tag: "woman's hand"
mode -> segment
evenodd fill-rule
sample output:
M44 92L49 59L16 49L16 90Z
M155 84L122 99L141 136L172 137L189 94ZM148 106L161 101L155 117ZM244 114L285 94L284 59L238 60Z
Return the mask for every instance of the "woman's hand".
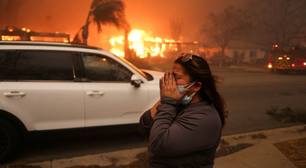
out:
M185 90L181 95L177 87L176 81L173 74L171 70L165 72L164 77L160 78L160 94L161 98L163 96L171 97L180 101L185 95L187 92L187 90Z

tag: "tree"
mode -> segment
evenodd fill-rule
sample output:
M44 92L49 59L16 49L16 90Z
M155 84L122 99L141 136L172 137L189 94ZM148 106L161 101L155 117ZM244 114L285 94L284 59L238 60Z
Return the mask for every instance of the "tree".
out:
M182 33L183 27L183 20L176 18L172 18L169 20L170 26L170 30L171 38L177 41L178 40L179 40ZM182 48L181 43L176 43L177 45L178 50L176 51L181 52Z
M77 33L74 38L73 43L81 43L80 34L81 33L83 41L82 43L86 45L87 45L87 41L89 33L88 30L90 23L93 22L97 25L98 33L102 32L102 26L105 25L109 25L117 27L117 29L124 29L124 31L130 31L130 27L125 17L125 6L122 0L93 0L86 20L85 25L82 26Z
M219 66L222 67L222 63L224 56L225 49L231 40L232 40L241 36L245 33L247 29L251 27L252 23L251 25L250 19L248 15L245 11L238 9L233 8L235 7L229 7L224 9L222 13L217 15L213 13L210 14L209 17L210 24L204 24L203 27L202 31L206 34L207 37L211 39L221 47L221 57Z
M270 44L277 44L282 47L287 46L295 40L298 40L302 38L306 39L306 9L305 11L306 5L306 1L304 0L254 0L251 4L250 11L253 11L254 18L257 18L259 24L258 29L260 29L263 34L262 41L266 41Z
M175 40L179 40L180 36L181 36L183 24L183 20L181 20L177 18L175 18L177 19L173 18L169 20L170 26L170 28L171 38Z

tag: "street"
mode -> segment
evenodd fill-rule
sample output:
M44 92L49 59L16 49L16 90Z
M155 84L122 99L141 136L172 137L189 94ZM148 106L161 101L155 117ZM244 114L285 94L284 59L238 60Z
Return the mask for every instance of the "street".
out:
M305 102L306 96L306 75L287 75L267 73L241 72L243 73L218 73L217 75L224 79L220 86L220 91L228 105L229 116L227 122L227 124L224 128L223 135L227 135L274 128L281 127L280 122L273 119L265 112L275 106L281 109L285 107L289 107L293 109L302 109L306 110L306 106ZM283 126L290 126L298 123L285 122Z
M219 89L227 104L227 109L229 112L229 117L223 131L223 135L227 135L248 132L281 127L280 122L275 120L265 112L273 107L283 108L288 107L295 109L301 109L306 110L306 106L305 102L306 96L306 75L287 75L258 72L241 72L215 72L220 78ZM94 154L125 149L144 147L147 145L144 138L139 135L137 131L137 125L131 125L127 126L122 126L99 128L68 131L37 133L29 136L26 140L18 156L9 163L16 164L39 162L49 160ZM285 122L284 126L297 125L301 123L295 123Z

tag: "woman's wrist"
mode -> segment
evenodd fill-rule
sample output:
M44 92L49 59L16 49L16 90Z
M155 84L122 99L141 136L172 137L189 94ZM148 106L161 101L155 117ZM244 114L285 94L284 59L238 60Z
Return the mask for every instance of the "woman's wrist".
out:
M172 97L164 96L162 96L161 99L161 104L168 104L173 106L178 107L178 106L180 103L180 101Z

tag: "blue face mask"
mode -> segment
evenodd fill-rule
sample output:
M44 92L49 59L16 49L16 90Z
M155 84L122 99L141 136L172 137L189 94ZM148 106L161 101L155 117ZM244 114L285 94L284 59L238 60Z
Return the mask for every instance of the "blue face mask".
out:
M181 93L188 89L195 84L195 82L191 82L193 83L190 83L186 85L177 85L179 92ZM186 105L191 101L193 96L194 96L196 92L193 93L193 94L188 97L187 94L182 98L181 103L181 104ZM189 86L186 88L184 87Z

